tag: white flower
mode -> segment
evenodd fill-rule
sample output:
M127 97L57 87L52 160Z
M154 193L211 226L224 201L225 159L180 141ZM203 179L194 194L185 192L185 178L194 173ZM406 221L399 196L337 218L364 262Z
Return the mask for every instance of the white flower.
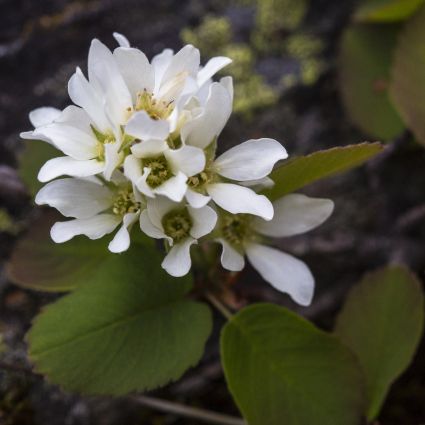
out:
M263 195L258 195L250 188L246 187L246 183L256 184L271 172L276 162L287 157L287 152L280 143L273 139L263 138L264 139L249 140L232 148L214 160L209 162L205 170L189 179L189 188L186 197L191 206L198 207L206 204L211 198L221 208L233 214L243 213L256 215L266 220L271 220L273 216L273 207L270 201Z
M241 271L245 266L244 255L265 280L278 290L287 293L298 303L305 306L310 304L313 296L314 288L314 279L306 264L292 256L265 245L263 241L266 237L286 237L304 233L315 228L323 223L332 213L334 206L332 200L312 198L299 194L290 194L278 200L273 203L275 214L273 220L267 221L247 215L221 215L218 226L221 236L216 240L221 243L223 248L221 259L222 264L225 269L233 271Z
M215 211L208 206L196 209L189 206L185 206L183 203L177 204L163 197L158 197L147 201L147 208L140 214L140 228L149 236L158 239L165 239L171 248L162 263L162 267L171 275L176 277L185 275L189 272L191 265L190 249L193 244L197 243L197 240L211 232L215 227L217 220L217 215Z
M131 227L137 220L144 205L144 201L131 186L118 172L113 175L113 182L106 186L99 180L95 178L88 179L66 178L53 181L43 187L36 196L35 202L39 205L48 205L57 209L63 215L74 219L68 221L55 223L51 230L51 237L57 243L63 243L78 235L85 235L91 239L98 239L112 232L121 224L123 224L109 245L109 250L116 253L126 251L130 245L130 238L129 231Z

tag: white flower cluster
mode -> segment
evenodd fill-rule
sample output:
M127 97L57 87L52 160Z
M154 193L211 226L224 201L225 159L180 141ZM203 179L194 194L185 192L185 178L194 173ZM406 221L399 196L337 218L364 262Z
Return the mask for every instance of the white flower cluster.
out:
M329 217L333 208L332 201L292 194L273 203L255 190L274 183L267 177L277 161L287 158L287 153L278 141L266 138L247 141L216 157L217 139L232 112L233 88L230 76L213 83L212 77L232 61L225 57L214 57L201 68L199 51L189 44L175 54L167 49L149 61L141 51L132 47L123 35L113 34L120 45L112 52L98 40L92 40L88 58L88 80L79 67L69 80L68 91L73 104L62 111L47 106L31 112L30 119L36 129L22 134L22 138L43 140L63 152L64 156L49 160L40 170L38 177L41 182L49 182L36 195L36 204L54 207L71 220L56 223L51 230L52 239L58 243L66 242L77 235L85 235L92 239L100 238L120 227L108 247L115 254L129 249L131 227L137 222L144 233L153 238L164 240L168 252L161 266L173 276L184 276L191 268L190 248L201 239L222 243L222 267L232 271L240 271L244 266L244 255L266 280L279 290L289 293L295 301L306 306L311 302L314 286L314 280L307 266L300 260L265 245L269 237L289 236L305 232L319 225Z

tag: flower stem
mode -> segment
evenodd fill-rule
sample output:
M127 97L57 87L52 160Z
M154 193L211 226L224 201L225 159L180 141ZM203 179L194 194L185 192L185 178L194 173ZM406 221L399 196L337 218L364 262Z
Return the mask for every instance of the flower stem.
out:
M230 320L233 316L233 315L230 311L219 299L209 292L206 292L205 295L206 297L217 310L228 320Z
M247 425L242 419L209 411L207 410L191 407L177 403L146 396L135 396L131 398L138 403L151 408L164 412L179 415L188 418L196 419L202 422L207 423L221 425Z

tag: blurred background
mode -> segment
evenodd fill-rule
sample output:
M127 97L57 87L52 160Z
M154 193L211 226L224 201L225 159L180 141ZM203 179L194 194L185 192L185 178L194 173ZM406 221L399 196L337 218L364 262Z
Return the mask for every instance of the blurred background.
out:
M78 65L85 71L90 40L97 37L112 48L116 45L111 33L120 32L150 57L166 48L178 49L188 42L201 49L203 64L213 55L230 56L235 62L222 73L233 75L235 84L234 113L219 140L219 151L251 138L270 137L281 141L291 155L296 156L331 147L381 139L387 143L384 153L361 168L311 186L304 191L310 195L334 199L336 206L335 213L322 227L306 235L282 240L281 247L306 261L316 277L317 291L312 307L301 309L267 285L250 268L246 269L235 288L236 300L242 304L262 300L288 305L326 329L330 329L346 292L364 273L393 262L407 263L423 280L425 263L425 196L424 149L392 114L383 118L384 125L371 119L385 107L372 96L386 96L385 75L377 75L367 93L349 87L352 81L350 73L362 61L352 54L347 39L359 1L353 0L80 0L0 0L0 253L2 264L0 271L0 359L6 359L8 368L0 367L0 425L74 425L190 424L195 422L157 413L138 405L129 399L83 398L61 392L32 373L26 359L24 335L33 317L41 307L55 297L21 289L8 280L4 266L16 241L30 226L34 214L30 193L20 178L18 163L30 164L33 158L19 138L19 132L31 129L27 114L33 109L42 106L64 107L69 104L67 81ZM176 383L154 393L158 396L232 414L238 414L225 386L220 364L217 343L218 328L209 343L204 361ZM425 348L423 344L413 365L392 389L380 421L383 425L417 425L425 423ZM363 81L369 77L367 64L354 75ZM362 92L362 103L353 107L350 95ZM376 30L379 39L387 27Z

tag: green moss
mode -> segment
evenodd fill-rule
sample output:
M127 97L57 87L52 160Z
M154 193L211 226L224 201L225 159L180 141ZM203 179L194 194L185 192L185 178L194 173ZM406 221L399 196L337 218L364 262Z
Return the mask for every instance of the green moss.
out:
M313 56L320 54L324 48L324 44L322 40L307 34L297 33L290 36L285 39L285 47L288 54L293 57L300 59L309 59Z
M231 41L232 35L231 22L226 18L207 15L198 27L194 29L186 28L182 30L180 35L183 42L188 44L192 44L199 48L204 55L211 56L216 55L223 50L224 46L228 45Z
M4 208L0 208L0 232L5 232L13 234L17 234L20 231L21 227L18 223L14 222L10 215L9 214Z
M227 67L225 71L236 79L245 79L249 78L253 71L254 61L254 53L252 49L246 44L241 43L237 44L230 44L224 48L223 53L226 56L230 57L233 61L231 65Z

